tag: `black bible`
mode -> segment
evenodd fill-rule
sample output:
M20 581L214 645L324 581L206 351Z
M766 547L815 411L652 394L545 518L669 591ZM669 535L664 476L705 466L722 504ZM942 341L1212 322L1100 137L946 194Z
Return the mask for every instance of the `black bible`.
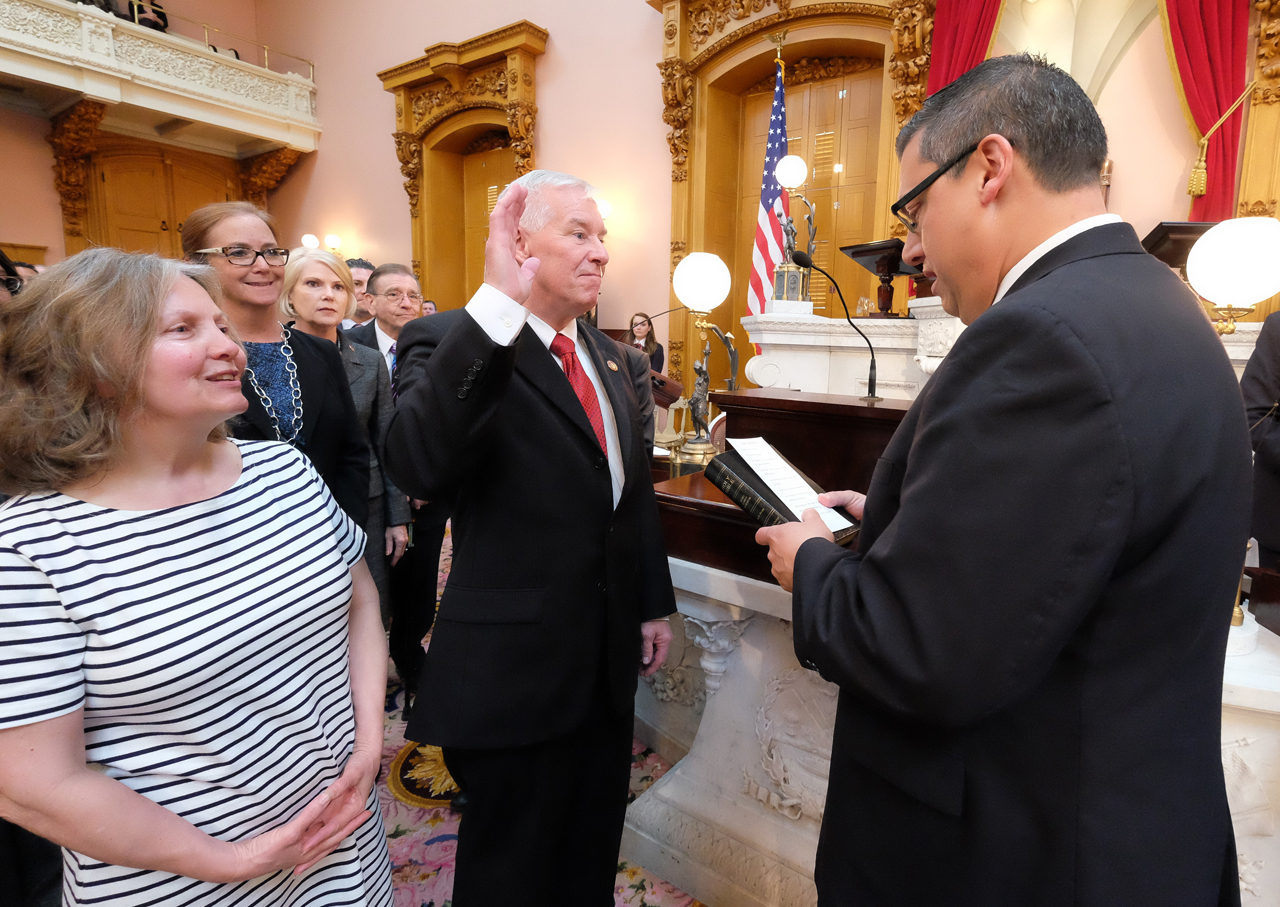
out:
M730 450L716 456L705 466L704 476L731 500L763 526L771 526L800 521L800 517L790 510L747 463L738 452ZM840 507L835 511L850 520L854 525L834 533L836 543L844 545L855 539L860 527L858 521ZM786 462L811 488L820 493L825 490L787 460Z

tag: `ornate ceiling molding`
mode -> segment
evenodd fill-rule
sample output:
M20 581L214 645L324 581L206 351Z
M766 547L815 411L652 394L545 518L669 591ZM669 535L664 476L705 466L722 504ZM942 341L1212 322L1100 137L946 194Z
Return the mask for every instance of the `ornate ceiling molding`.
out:
M689 62L689 70L696 73L709 61L726 48L746 38L790 22L800 22L806 19L824 16L856 16L870 19L886 28L893 21L894 13L890 7L873 3L857 2L832 2L812 4L788 9L751 22L711 44L693 57Z
M690 44L695 49L708 41L712 32L721 33L730 20L744 20L776 2L779 12L786 13L790 8L792 0L705 0L689 5L686 13L690 23L689 36Z
M880 68L883 64L881 60L856 57L840 57L812 58L806 57L787 65L785 81L788 88L810 82L849 75ZM775 78L771 75L747 90L750 93L774 90Z

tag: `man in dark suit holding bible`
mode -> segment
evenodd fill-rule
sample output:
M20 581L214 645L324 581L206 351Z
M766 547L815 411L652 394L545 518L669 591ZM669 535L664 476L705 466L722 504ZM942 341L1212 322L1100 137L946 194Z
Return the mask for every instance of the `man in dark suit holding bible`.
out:
M893 208L909 231L903 258L922 265L947 309L969 325L921 392L876 468L866 496L842 491L820 499L861 513L864 525L856 552L836 547L817 518L759 531L780 582L792 589L797 658L840 687L827 801L816 864L820 904L830 905L1163 905L1239 904L1236 855L1220 757L1221 689L1226 637L1248 536L1250 450L1240 395L1229 360L1194 297L1168 269L1144 253L1132 228L1106 213L1098 177L1106 152L1106 134L1089 98L1065 72L1030 56L990 59L931 97L899 135L902 198Z
M604 224L587 183L564 174L535 170L509 186L493 209L485 255L485 283L464 308L411 322L400 332L397 411L386 444L388 466L399 486L414 497L448 502L453 519L454 558L419 685L431 698L415 707L406 736L442 747L447 766L469 800L460 827L453 905L530 904L610 905L629 782L634 697L639 668L649 675L663 662L672 633L664 618L676 608L643 435L641 391L616 343L578 318L595 306L607 258ZM529 879L555 879L530 892Z

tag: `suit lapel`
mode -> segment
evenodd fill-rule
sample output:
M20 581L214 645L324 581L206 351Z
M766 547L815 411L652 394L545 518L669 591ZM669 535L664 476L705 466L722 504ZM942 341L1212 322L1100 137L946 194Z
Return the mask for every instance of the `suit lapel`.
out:
M629 367L611 340L607 349L601 347L600 338L590 327L580 322L578 326L579 337L591 356L594 367L609 398L619 439L622 463L626 464L633 439L632 423L629 415L631 408L627 392L631 379ZM609 361L613 363L615 368L608 368Z
M526 324L518 338L519 347L515 367L555 407L565 414L598 449L598 439L574 390L556 360L531 327Z

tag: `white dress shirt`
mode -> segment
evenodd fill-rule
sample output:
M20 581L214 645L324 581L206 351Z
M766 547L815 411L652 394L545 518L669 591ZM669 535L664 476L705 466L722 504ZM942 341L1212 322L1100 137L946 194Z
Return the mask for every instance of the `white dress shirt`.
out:
M394 379L394 362L395 358L391 351L392 346L396 343L395 339L386 334L375 320L375 336L377 340L379 350L383 356L386 362L389 375Z
M1119 215L1109 213L1090 217L1079 221L1053 235L1025 255L1002 279L992 304L996 304L1002 299L1017 280L1037 261L1051 250L1080 234L1096 227L1108 224L1123 222Z
M521 305L489 285L483 283L466 306L466 310L497 345L511 346L527 322L548 351L557 331ZM600 406L608 451L607 455L613 489L613 504L616 509L625 481L625 475L616 420L609 397L596 370L590 354L578 336L576 319L560 331L573 342L581 368L595 390ZM553 355L563 370L562 361Z

